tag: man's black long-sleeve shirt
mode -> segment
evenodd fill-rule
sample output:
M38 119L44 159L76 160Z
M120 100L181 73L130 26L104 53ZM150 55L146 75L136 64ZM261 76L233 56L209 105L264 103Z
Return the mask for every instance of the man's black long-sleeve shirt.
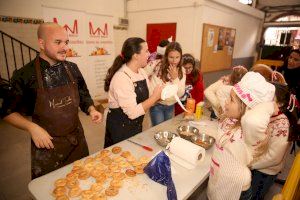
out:
M1 117L4 117L14 112L18 112L27 115L32 115L34 110L36 99L37 92L36 92L38 85L35 67L35 59L23 67L19 69L14 72L11 80L13 96L7 99L4 98L4 101L10 101L5 103L5 107L2 108ZM68 75L64 65L67 65L74 78L77 82L79 95L80 99L80 107L82 111L88 114L88 110L89 106L93 105L93 101L89 93L87 86L81 73L78 67L75 63L69 62L68 61L60 62L52 66L48 62L38 56L36 59L39 59L44 88L52 88L65 85L71 82Z

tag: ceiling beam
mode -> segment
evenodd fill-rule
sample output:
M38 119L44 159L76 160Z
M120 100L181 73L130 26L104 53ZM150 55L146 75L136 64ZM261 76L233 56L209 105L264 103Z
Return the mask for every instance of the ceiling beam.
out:
M300 21L284 21L280 22L266 22L262 25L265 27L300 27Z

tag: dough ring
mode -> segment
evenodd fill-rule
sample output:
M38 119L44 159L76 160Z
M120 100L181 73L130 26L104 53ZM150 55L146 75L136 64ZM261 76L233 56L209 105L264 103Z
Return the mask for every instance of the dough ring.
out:
M66 186L71 189L72 188L79 186L79 181L76 179L68 181L67 182Z
M95 164L93 163L95 162L91 162L89 163L88 163L84 165L84 169L85 169L90 172L92 170L93 170Z
M67 174L66 177L67 181L69 181L76 180L78 177L78 173L75 173L71 172Z
M113 157L113 161L117 163L121 162L122 160L123 162L123 158L120 156L118 156L114 158Z
M78 176L79 179L84 180L85 180L90 177L90 175L88 171L84 170L80 172Z
M92 200L107 200L107 198L105 194L101 194L99 195L94 195L92 198Z
M91 176L95 178L102 174L103 172L104 171L99 169L95 169L91 171Z
M135 171L131 169L127 169L125 173L128 177L132 177L136 176L136 172Z
M54 197L58 197L64 195L66 192L67 191L65 187L61 186L60 187L56 187L53 191L53 193L52 193Z
M121 172L118 172L113 174L113 179L122 180L126 178L126 175L125 174Z
M67 180L65 178L61 178L57 180L56 180L54 184L56 186L54 187L58 187L62 186L62 187L66 186Z
M91 190L84 190L83 192L82 190L81 197L83 198L90 199L94 194L95 193Z
M101 174L95 178L97 183L101 183L102 184L106 181L107 177L106 174L103 173Z
M135 167L135 171L137 174L141 174L144 173L144 168L140 166L136 166L138 167Z
M56 197L56 200L69 200L68 196L67 195L64 195Z
M113 179L110 183L111 186L115 188L121 188L123 184L121 180L115 179Z
M111 158L107 157L105 157L102 159L102 163L105 165L110 165L112 162Z
M116 146L112 148L112 153L117 154L121 152L122 150L122 148L118 146Z
M105 194L108 196L116 196L118 193L118 189L111 186L110 186L105 190Z
M101 183L95 183L91 186L91 190L94 192L98 192L102 190L103 188L103 184Z
M121 156L125 158L127 158L132 155L131 154L129 151L125 151L121 153Z
M100 156L103 157L109 156L110 152L109 150L105 149L100 152Z
M78 160L73 163L74 168L76 166L80 167L83 166L83 162L80 160Z
M69 197L73 198L74 197L78 197L81 193L82 191L79 186L72 188L69 190L69 194L68 192Z
M146 156L142 156L139 160L142 164L148 164L150 160L150 158Z

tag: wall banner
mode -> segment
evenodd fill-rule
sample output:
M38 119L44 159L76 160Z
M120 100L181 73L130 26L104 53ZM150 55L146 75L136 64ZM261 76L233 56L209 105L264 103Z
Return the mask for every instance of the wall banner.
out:
M107 70L112 64L114 57L113 17L97 15L81 11L77 11L65 9L52 8L48 7L43 7L44 22L54 22L59 24L65 28L68 33L69 39L70 40L69 45L70 49L67 53L67 60L68 60L77 64L86 82L91 95L93 99L101 99L106 98L106 94L104 91L104 80Z

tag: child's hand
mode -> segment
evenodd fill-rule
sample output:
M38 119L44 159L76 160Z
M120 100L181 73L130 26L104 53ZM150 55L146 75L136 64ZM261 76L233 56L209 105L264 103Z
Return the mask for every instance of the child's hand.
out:
M170 65L168 69L168 73L170 74L172 80L176 80L174 79L178 78L178 70L176 66L174 65Z

